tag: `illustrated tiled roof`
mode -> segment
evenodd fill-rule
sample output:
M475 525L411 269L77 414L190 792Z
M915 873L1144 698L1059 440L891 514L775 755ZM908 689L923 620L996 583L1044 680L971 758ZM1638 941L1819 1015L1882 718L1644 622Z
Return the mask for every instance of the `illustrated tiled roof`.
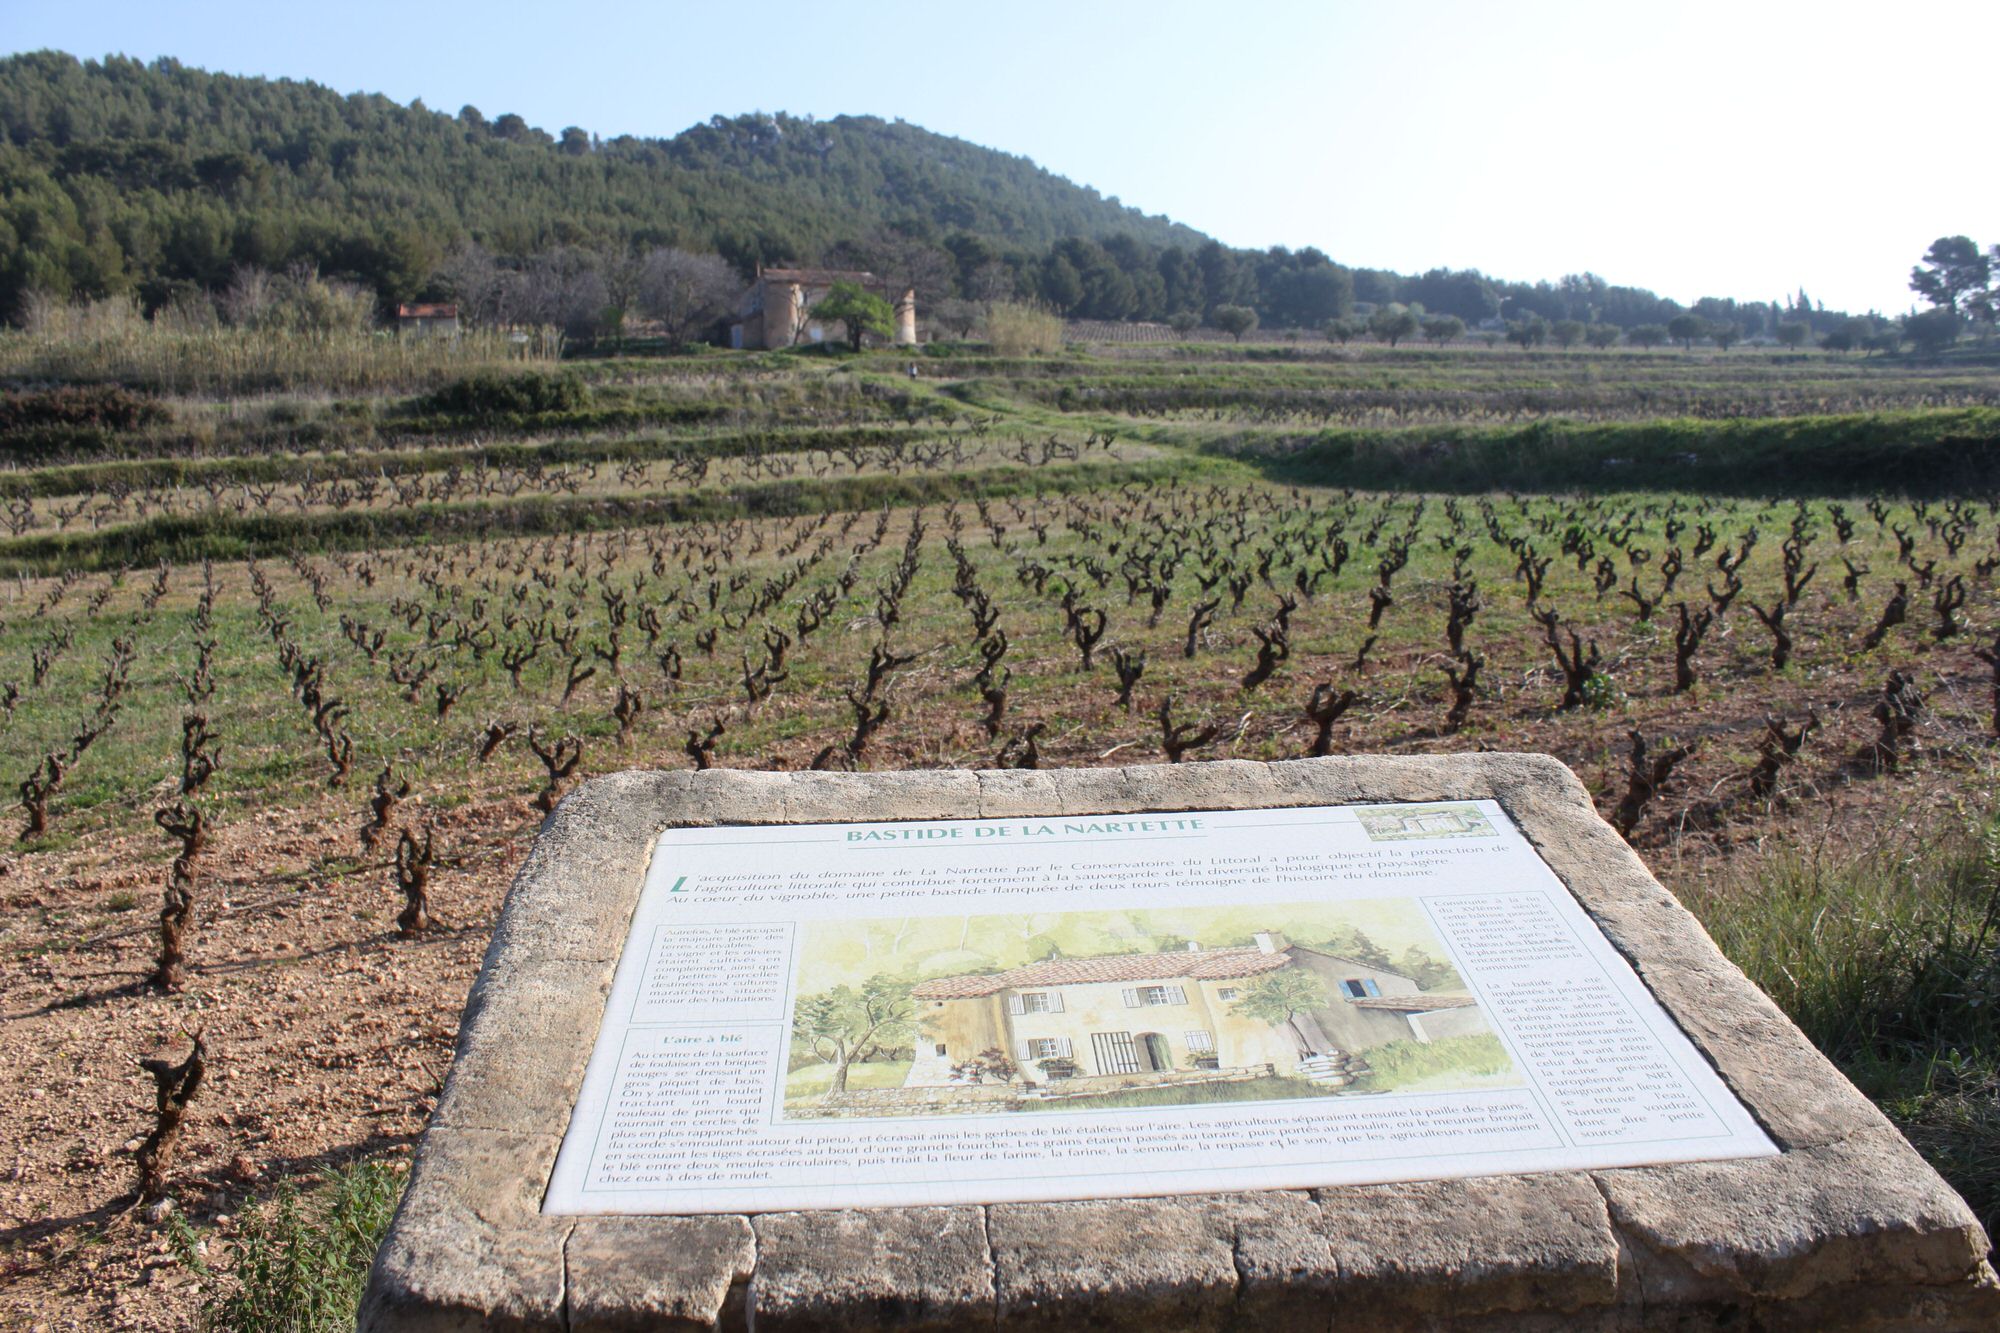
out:
M1307 946L1297 946L1293 947L1332 961L1349 964L1369 972L1393 976L1414 982L1416 978L1396 969Z
M1052 959L991 974L947 976L919 983L912 991L913 998L937 1000L989 996L1005 990L1069 984L1135 981L1214 980L1249 977L1278 970L1292 964L1285 952L1269 953L1250 945L1197 951L1172 951L1073 959Z
M1358 998L1348 1001L1356 1008L1402 1012L1432 1012L1473 1006L1477 1002L1469 993L1440 993Z

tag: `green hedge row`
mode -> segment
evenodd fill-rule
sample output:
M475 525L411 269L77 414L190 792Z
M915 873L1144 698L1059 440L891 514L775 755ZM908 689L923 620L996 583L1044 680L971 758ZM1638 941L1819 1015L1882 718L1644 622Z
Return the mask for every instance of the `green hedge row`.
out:
M1651 489L1750 495L1966 494L2000 491L2000 409L1973 408L1777 418L1599 423L1542 422L1520 427L1429 427L1390 431L1333 429L1312 433L1246 432L1204 443L1205 451L1251 463L1273 482L1438 491Z

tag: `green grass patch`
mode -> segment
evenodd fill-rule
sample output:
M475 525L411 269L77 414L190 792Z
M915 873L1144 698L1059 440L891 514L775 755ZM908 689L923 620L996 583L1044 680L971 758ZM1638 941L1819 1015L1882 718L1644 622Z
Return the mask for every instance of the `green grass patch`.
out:
M1742 881L1692 889L1686 897L1718 943L1893 1120L1975 1210L1990 1233L2000 1226L2000 819L1969 826L1913 826L1862 854L1839 859L1795 850L1776 850Z
M849 1067L847 1085L850 1090L897 1088L902 1087L912 1065L912 1061L894 1062L863 1062ZM832 1065L823 1063L804 1066L791 1071L786 1078L785 1095L787 1102L825 1095L831 1086L834 1070Z
M1362 1053L1371 1071L1354 1084L1355 1091L1378 1092L1445 1091L1463 1088L1496 1086L1516 1075L1513 1062L1499 1039L1489 1032L1441 1039L1427 1043L1411 1039L1398 1040Z
M313 1187L304 1192L287 1180L270 1199L242 1210L232 1247L233 1259L222 1285L224 1295L206 1309L203 1326L219 1333L334 1333L352 1329L367 1270L402 1192L406 1169L399 1163L371 1160L324 1173ZM170 1236L182 1260L211 1283L216 1280L197 1248L193 1229L178 1219Z

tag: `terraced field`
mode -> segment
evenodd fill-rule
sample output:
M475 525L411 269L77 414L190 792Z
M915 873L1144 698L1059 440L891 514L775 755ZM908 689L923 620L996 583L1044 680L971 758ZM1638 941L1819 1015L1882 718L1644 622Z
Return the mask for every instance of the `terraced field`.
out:
M7 1321L171 1327L232 1282L246 1205L320 1166L397 1160L424 1123L490 920L543 809L588 775L636 765L832 768L1112 764L1370 751L1548 750L1572 765L1657 871L1994 1218L1996 1054L1989 1015L1995 876L1984 859L2000 704L2000 370L1808 355L1375 350L1135 346L1018 362L978 354L756 355L422 366L305 390L191 374L198 396L22 380L0 439L0 755L16 821L0 869L0 970L21 1071L0 1100L22 1137L4 1200ZM140 1056L184 1056L198 1032L209 1064L164 1179L186 1227L128 1210L155 1107ZM1884 865L1852 921L1828 927L1820 897Z

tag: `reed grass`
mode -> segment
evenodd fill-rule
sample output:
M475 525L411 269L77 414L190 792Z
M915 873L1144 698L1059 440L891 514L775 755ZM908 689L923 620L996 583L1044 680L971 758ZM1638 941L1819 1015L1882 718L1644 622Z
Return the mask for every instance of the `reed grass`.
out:
M561 334L549 328L522 334L490 329L469 329L454 337L408 337L386 330L303 330L235 328L170 319L146 319L130 302L106 301L77 306L39 308L25 329L0 331L0 379L30 383L113 383L176 396L214 396L301 390L416 392L480 369L524 363L554 363L561 354Z

